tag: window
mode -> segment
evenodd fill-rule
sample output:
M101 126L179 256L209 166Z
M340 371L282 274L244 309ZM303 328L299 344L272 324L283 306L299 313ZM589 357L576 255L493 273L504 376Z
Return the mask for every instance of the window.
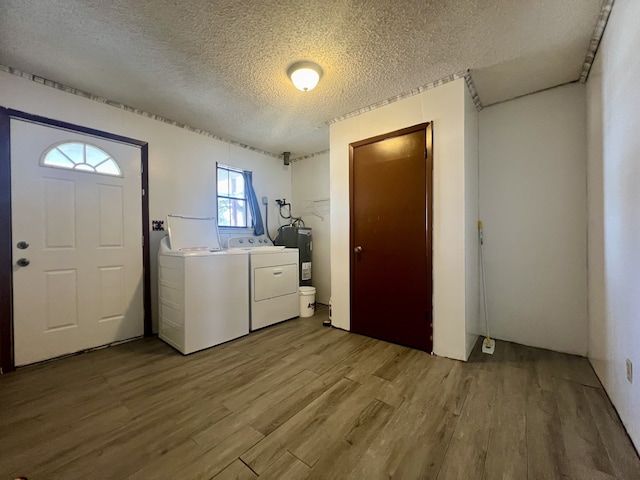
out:
M244 171L221 165L217 166L217 191L218 213L218 225L221 227L238 227L245 228L249 226L248 215L248 205Z
M76 170L106 175L122 177L123 176L119 167L115 160L107 153L99 148L87 143L77 142L66 142L51 147L46 151L41 160L41 165L49 167Z

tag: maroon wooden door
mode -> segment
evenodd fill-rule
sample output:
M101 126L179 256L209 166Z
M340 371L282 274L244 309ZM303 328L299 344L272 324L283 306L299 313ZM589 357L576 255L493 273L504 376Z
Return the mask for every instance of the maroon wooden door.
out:
M432 256L431 252L432 222L432 135L431 124L424 124L350 144L351 246L351 328L353 332L432 352Z

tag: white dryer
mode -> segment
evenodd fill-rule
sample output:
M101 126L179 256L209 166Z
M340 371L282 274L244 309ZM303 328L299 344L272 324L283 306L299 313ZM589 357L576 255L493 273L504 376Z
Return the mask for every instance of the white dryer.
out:
M159 337L185 355L229 341L249 333L248 252L243 250L221 251L216 219L179 216L170 215L167 220L170 235L162 239L158 256L159 288Z
M239 250L249 251L250 306L250 327L251 331L265 327L299 316L300 311L298 261L299 263L298 249L275 246L267 237L233 237L228 240L229 252Z

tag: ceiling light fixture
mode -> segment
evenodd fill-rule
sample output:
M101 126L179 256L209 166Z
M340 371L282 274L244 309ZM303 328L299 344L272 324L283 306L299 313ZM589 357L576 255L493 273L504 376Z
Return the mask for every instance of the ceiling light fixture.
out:
M296 88L302 91L310 91L316 86L323 73L322 68L316 63L308 61L303 61L295 63L289 67L287 73Z

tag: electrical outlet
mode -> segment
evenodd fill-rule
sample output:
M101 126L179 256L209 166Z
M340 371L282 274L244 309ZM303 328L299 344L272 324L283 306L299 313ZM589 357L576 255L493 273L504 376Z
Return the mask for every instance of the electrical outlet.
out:
M626 359L626 371L627 379L631 385L633 382L633 367L632 362L630 359Z
M262 204L264 205L268 205L268 197L264 196L262 198Z

